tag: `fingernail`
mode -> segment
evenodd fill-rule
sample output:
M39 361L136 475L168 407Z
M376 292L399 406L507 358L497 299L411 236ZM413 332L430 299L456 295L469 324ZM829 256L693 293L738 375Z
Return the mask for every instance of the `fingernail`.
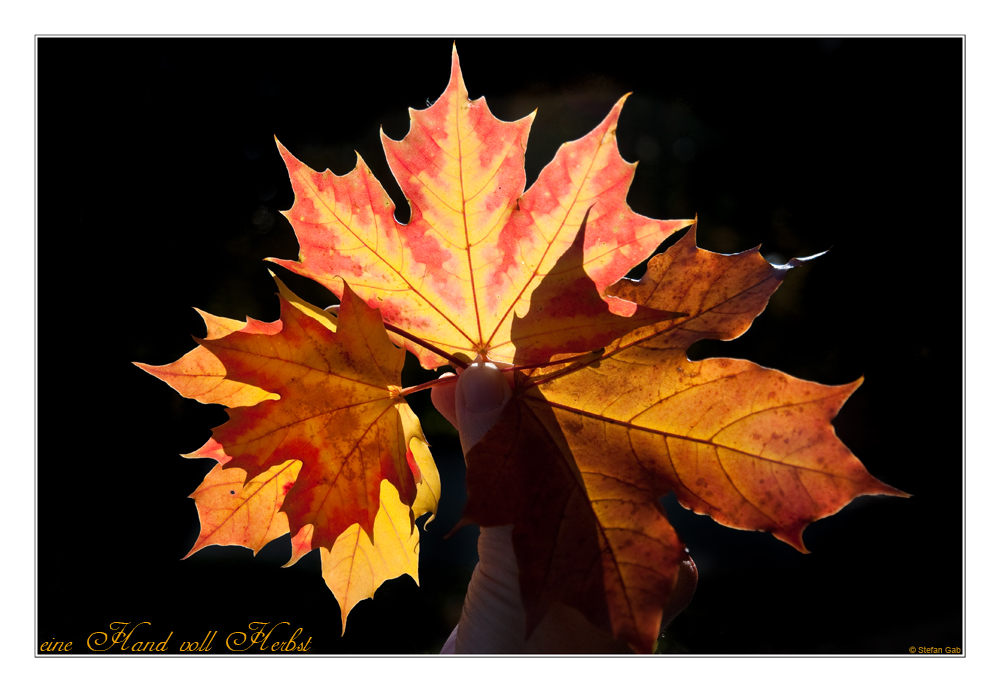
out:
M490 412L503 405L505 398L505 381L503 375L494 364L490 363L481 364L475 363L460 376L459 385L462 389L464 408L471 413L481 414Z

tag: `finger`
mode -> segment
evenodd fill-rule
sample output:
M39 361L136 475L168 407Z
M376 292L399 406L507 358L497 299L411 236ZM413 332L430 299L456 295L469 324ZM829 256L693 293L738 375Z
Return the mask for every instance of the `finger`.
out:
M665 606L661 628L665 629L669 623L687 607L693 599L696 590L698 578L698 570L692 558L688 555L680 564L677 581Z
M467 453L499 419L512 394L506 378L494 363L484 363L477 359L457 379L455 397L455 410L463 453Z
M442 653L508 654L576 654L631 653L628 645L614 639L610 633L590 623L576 610L557 602L551 605L529 638L525 639L527 617L524 610L520 593L519 576L512 540L512 526L482 528L478 544L480 559L470 583L459 624L443 649Z
M458 626L456 626L452 631L442 648L439 654L456 654L456 642L458 631Z
M458 378L454 373L446 373L438 379L452 379L450 383L442 384L431 389L431 399L432 403L439 412L444 417L458 430L458 420L455 407L455 396L456 386Z

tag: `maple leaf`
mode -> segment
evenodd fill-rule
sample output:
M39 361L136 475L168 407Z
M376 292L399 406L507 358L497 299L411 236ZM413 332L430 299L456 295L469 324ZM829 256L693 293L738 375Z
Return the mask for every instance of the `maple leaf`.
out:
M684 549L657 500L672 490L684 506L731 527L768 531L805 553L801 533L808 523L837 511L860 494L906 495L872 477L837 438L830 421L861 381L836 388L805 381L748 362L719 357L691 363L684 354L690 345L703 338L734 339L745 331L789 270L806 260L772 267L754 250L727 257L696 248L694 227L678 243L649 261L647 274L636 284L626 278L607 289L609 293L686 316L635 329L582 362L527 370L518 377L513 398L497 425L467 454L469 499L465 519L486 526L514 525L513 544L520 571L520 585L531 631L554 601L566 602L640 651L652 651Z
M314 545L329 546L351 525L358 522L370 536L379 506L379 484L384 477L399 489L402 502L411 504L415 496L414 478L406 459L409 440L420 434L419 428L408 427L398 408L407 406L400 396L400 377L404 354L389 342L376 312L346 291L335 333L281 298L281 320L267 325L256 323L254 332L240 330L218 339L197 341L221 361L229 379L246 382L277 394L282 398L230 410L230 421L214 430L212 440L195 455L211 458L254 474L292 458L304 462L298 480L286 497L284 506L293 534L309 523L314 527Z
M400 376L405 352L391 345L377 313L347 291L337 318L300 300L278 281L281 319L270 324L248 319L247 325L206 315L209 338L197 340L200 346L171 366L140 366L187 396L208 403L228 403L231 421L213 430L213 436L200 450L184 456L216 459L228 469L242 469L252 478L292 459L302 463L295 482L286 489L282 507L293 535L311 524L313 546L331 548L339 536L356 522L370 538L379 509L382 478L391 481L404 505L413 505L421 472L411 453L411 441L425 442L417 420L401 397Z
M411 206L410 221L404 226L395 221L393 203L359 156L356 167L345 176L316 172L294 158L279 142L296 197L293 207L286 213L300 243L300 261L269 260L319 282L340 297L345 281L370 305L379 308L389 327L426 368L466 363L478 356L501 362L535 364L551 353L563 352L570 335L574 352L598 348L635 327L658 319L652 309L634 313L635 305L609 299L587 305L574 301L575 282L585 274L600 292L646 258L668 236L692 222L652 220L634 213L624 200L636 166L625 162L617 151L615 132L624 96L591 134L563 146L525 193L524 151L533 114L514 122L501 122L490 113L483 98L471 102L453 49L451 78L444 94L428 109L410 112L411 129L400 142L381 134L389 165ZM586 215L588 219L576 271L567 265L557 274L564 279L553 292L567 297L563 302L550 295L543 316L530 306L532 293L575 242ZM533 333L532 349L516 350L510 331L516 316L529 320L520 327ZM572 324L553 325L560 308L572 309Z
M200 345L173 364L162 366L136 365L169 384L185 397L232 407L252 407L288 396L292 411L267 411L250 419L249 431L266 429L278 422L302 438L300 411L321 416L324 408L360 408L371 402L359 402L355 385L331 389L308 379L312 392L290 390L286 381L303 377L303 367L340 379L351 376L382 392L384 411L366 415L353 423L334 416L325 425L335 444L268 466L267 459L254 466L264 469L248 481L246 465L233 464L226 449L234 450L224 426L198 451L183 456L219 460L191 496L196 502L201 530L187 557L210 545L242 545L256 553L269 542L288 533L294 521L290 566L315 547L320 549L323 576L341 606L342 628L356 603L372 596L384 581L406 574L418 581L419 534L412 525L413 518L436 512L440 489L439 476L415 415L397 396L402 352L391 345L377 315L349 292L338 317L303 300L272 274L279 290L283 321L267 324L250 319L245 323L200 312L206 323L207 335ZM389 464L382 453L373 454L376 463L365 464L366 435L361 436L354 453L337 453L359 428L371 428L385 417L395 424L376 428L375 446L402 457L407 474L413 473L420 479L410 505L397 490L399 464L394 455ZM287 497L304 475L302 496L308 501L324 490L332 490L339 505L309 502L297 507ZM346 526L323 524L317 538L316 520L339 512L359 521ZM350 470L360 483L319 483L307 477L347 476ZM226 340L234 335L256 336L271 340L254 345ZM302 475L303 458L311 459L316 471ZM240 350L236 357L212 342L220 341ZM366 505L347 515L353 498L359 498ZM279 446L268 459L275 459L290 453ZM376 485L377 505L372 509L370 482ZM266 383L266 388L251 384L248 379ZM300 439L295 449L308 449ZM370 527L362 523L373 513Z

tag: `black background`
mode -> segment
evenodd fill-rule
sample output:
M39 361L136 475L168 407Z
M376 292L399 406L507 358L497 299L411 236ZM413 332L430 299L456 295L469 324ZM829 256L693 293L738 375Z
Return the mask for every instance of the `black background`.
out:
M38 44L38 346L37 591L39 641L73 640L75 653L86 653L85 638L114 621L150 621L146 638L172 636L170 649L218 629L212 654L227 653L222 638L254 621L288 621L312 638L313 653L417 653L437 651L456 622L475 558L475 526L443 539L462 511L464 468L456 438L422 394L413 397L442 473L444 498L439 517L422 539L419 589L408 577L388 583L353 611L341 639L337 603L322 581L316 552L287 570L288 538L278 539L254 558L247 549L212 547L181 561L199 531L192 493L211 463L178 457L200 446L226 417L223 409L186 400L129 362L169 363L191 349L205 330L192 306L226 317L278 318L269 266L304 297L323 305L335 302L319 287L260 260L267 256L296 258L295 234L278 211L290 208L293 195L272 134L312 168L346 174L359 151L407 218L408 210L383 159L378 129L399 140L408 130L407 107L425 108L447 85L452 39L89 39L41 38ZM529 185L562 142L583 136L630 90L617 132L623 157L640 162L628 202L636 212L656 218L699 218L699 245L728 253L758 245L772 262L833 249L789 278L748 333L732 343L695 345L690 356L734 355L829 385L866 378L835 421L839 435L876 477L914 495L909 499L866 497L806 530L807 556L766 535L729 530L666 499L667 512L701 569L696 599L668 630L660 650L691 654L767 653L905 654L909 646L963 646L962 361L962 39L864 38L738 39L458 39L457 44L471 98L485 95L495 116L512 121L538 108L526 156ZM404 385L435 376L409 364Z

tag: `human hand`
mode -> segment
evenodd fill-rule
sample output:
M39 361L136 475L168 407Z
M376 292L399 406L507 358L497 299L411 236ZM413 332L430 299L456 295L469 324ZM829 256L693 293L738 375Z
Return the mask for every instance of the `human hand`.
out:
M531 654L631 653L631 649L608 632L591 624L577 610L558 603L553 606L529 638L525 641L526 617L520 595L517 564L512 545L512 527L482 527L478 544L480 560L473 573L459 622L440 653ZM498 420L511 397L512 373L502 373L494 363L483 363L478 361L457 375L444 375L454 381L434 387L431 395L433 404L459 431L463 452L467 453ZM664 608L663 621L664 627L691 602L697 582L697 568L689 557L681 563L677 584Z

